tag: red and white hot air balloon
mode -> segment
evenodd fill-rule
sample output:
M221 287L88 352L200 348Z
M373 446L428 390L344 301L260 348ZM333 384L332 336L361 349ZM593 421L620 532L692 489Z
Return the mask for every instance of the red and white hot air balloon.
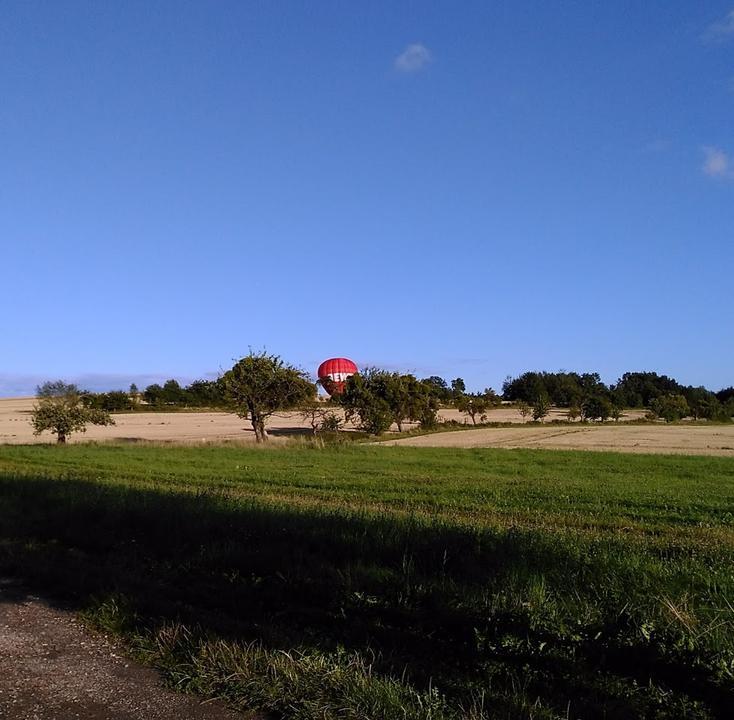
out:
M347 358L330 358L321 363L318 369L317 373L319 381L323 388L331 395L339 394L343 391L345 383L348 377L358 372L358 367L353 361Z

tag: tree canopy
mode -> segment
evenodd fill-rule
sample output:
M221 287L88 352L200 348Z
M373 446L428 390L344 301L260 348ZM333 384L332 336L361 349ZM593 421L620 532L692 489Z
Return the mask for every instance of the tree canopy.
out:
M220 379L226 400L240 417L249 418L258 443L267 440L266 425L268 418L278 411L292 410L316 397L316 386L309 379L305 372L284 362L279 356L262 351L250 353L241 359L229 370Z
M102 426L115 424L113 419L107 410L85 406L83 400L84 396L75 385L67 384L61 381L43 383L37 390L38 403L34 406L31 417L31 423L34 429L34 434L39 435L46 430L57 436L57 443L64 444L68 436L75 432L86 432L86 424L93 424Z
M342 393L336 399L344 409L347 420L354 420L361 429L371 434L379 435L389 429L394 422L402 432L404 421L419 422L422 427L431 427L436 424L439 401L434 380L418 380L413 375L396 373L376 368L368 368L348 378Z

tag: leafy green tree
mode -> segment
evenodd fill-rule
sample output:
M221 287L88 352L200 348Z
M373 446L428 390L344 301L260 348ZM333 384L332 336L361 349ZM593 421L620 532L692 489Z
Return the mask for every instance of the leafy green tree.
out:
M550 401L546 393L540 393L535 399L532 405L532 412L533 420L537 422L542 422L543 418L547 416L550 410Z
M81 400L84 406L89 408L105 410L109 412L116 412L129 410L133 409L133 403L128 393L121 391L112 391L105 393L86 393L81 395Z
M399 432L402 432L404 420L410 419L412 412L412 405L414 388L412 386L416 379L411 376L381 371L375 371L372 375L371 380L375 391L385 399L391 412L392 420L397 426Z
M492 389L486 389L483 393L469 394L464 394L458 397L455 401L456 408L461 412L467 415L471 418L473 425L476 425L476 418L479 417L480 421L484 422L487 418L487 414L490 409L498 404L498 398Z
M569 421L574 421L581 416L581 408L577 405L574 404L569 407L566 416Z
M162 386L156 382L146 387L143 393L143 397L146 403L149 405L155 406L162 405L164 401L163 399L164 395Z
M413 421L419 423L422 428L427 429L434 428L438 423L439 400L434 393L430 385L423 381L419 381L410 375L409 385L410 393L409 411L408 418Z
M217 381L203 380L196 380L183 390L186 404L195 407L202 407L215 408L223 405L225 401L221 384Z
M668 422L673 422L689 415L690 409L684 396L680 394L668 394L654 399L651 403L651 409L654 414Z
M279 356L269 354L264 351L255 353L251 351L222 376L221 381L227 401L239 416L250 420L258 443L267 440L266 422L275 412L291 410L313 399L316 394L316 387L302 370L287 364Z
M582 406L584 418L588 420L599 420L603 422L609 418L612 412L612 404L605 396L594 396L586 399Z
M439 376L431 376L421 380L440 403L450 403L452 399L452 391L445 380Z
M435 393L435 387L431 382L421 381L410 374L402 374L374 368L366 368L352 384L348 382L338 400L343 406L348 419L357 418L360 428L373 434L379 434L388 429L393 423L397 425L398 431L402 431L405 421L418 422L423 427L433 427L437 422L437 414L439 403Z
M47 383L39 388L38 401L34 407L31 416L31 423L34 429L34 434L39 435L46 430L57 436L57 443L66 443L67 437L75 432L86 432L86 425L91 424L104 426L116 424L107 410L85 407L82 401L82 395L74 385L66 385L63 389L60 383ZM48 393L50 385L54 385L52 394Z
M41 385L36 387L36 397L39 399L55 397L66 397L72 395L78 396L83 394L75 384L66 383L61 379L56 381L46 381Z
M344 389L335 399L344 409L346 421L355 422L360 429L374 435L379 435L388 430L392 424L395 414L394 409L390 407L386 394L383 378L387 373L373 368L368 368L360 373L356 373L348 378L345 383Z
M451 381L451 385L452 397L456 398L466 394L466 386L464 381L461 377L457 377Z
M612 389L615 403L622 407L650 407L653 400L663 395L680 393L682 387L673 379L665 375L659 375L654 372L628 372L623 375Z
M170 379L164 383L162 390L162 402L167 405L184 405L186 402L186 393L176 379Z
M559 407L580 406L584 399L592 395L605 395L609 393L609 389L602 383L598 373L580 373L563 371L555 373L533 371L524 373L517 378L507 377L503 384L503 396L505 400L524 401L532 404L539 395L546 395L550 403Z
M483 398L477 395L463 393L455 398L455 406L460 412L468 416L471 420L473 425L476 425L476 419L478 415L481 420L486 417L486 409L487 405Z

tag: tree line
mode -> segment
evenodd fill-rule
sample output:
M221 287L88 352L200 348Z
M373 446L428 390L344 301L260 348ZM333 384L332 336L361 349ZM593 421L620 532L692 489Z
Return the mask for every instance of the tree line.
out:
M599 419L605 420L625 408L646 408L653 414L667 420L675 420L684 417L725 421L734 416L734 386L714 392L702 386L684 386L672 378L652 372L626 372L615 384L607 385L602 382L598 373L552 372L526 372L515 378L509 377L503 382L502 393L503 399L518 402L535 403L540 398L544 398L553 405L578 411L581 417L585 410L590 411Z
M344 418L368 434L380 435L395 424L400 432L407 421L429 430L438 424L438 409L452 405L474 423L485 421L489 411L504 401L514 403L522 417L539 421L548 415L551 406L566 407L568 420L618 420L624 408L645 407L651 416L671 421L686 417L728 421L734 416L734 386L715 393L703 387L683 386L672 378L652 372L626 372L615 384L606 386L597 373L551 372L525 372L516 378L508 377L503 384L501 397L491 387L475 393L467 392L465 382L459 376L449 382L438 376L419 379L413 375L368 367L347 379L343 391L326 403L317 399L318 388L306 372L285 362L281 357L263 352L250 352L216 380L198 380L184 387L174 379L139 390L133 383L127 392L90 393L64 381L48 382L37 388L38 403L31 418L37 434L50 429L62 444L71 432L84 431L86 424L114 424L110 413L145 408L156 409L175 407L227 409L250 421L259 443L267 439L267 421L275 412L299 410L314 431L339 429L343 419L333 410L341 408Z

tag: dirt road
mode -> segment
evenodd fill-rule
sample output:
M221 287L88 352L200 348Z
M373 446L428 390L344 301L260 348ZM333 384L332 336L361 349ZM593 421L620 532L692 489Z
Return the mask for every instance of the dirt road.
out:
M55 608L7 579L0 579L0 717L4 720L184 720L255 720L255 716L234 713L217 704L201 704L197 699L164 688L157 673L130 661L113 642L82 627L71 612Z

